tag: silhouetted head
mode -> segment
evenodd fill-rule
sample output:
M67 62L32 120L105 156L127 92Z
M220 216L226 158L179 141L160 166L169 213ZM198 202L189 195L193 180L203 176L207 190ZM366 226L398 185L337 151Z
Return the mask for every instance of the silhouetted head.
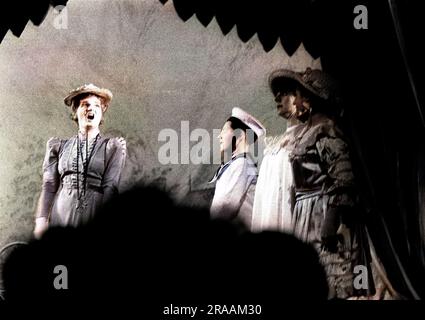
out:
M252 302L298 300L327 300L326 279L314 249L291 236L278 233L240 234L235 226L227 222L209 219L209 209L195 209L176 205L166 193L151 187L140 187L128 191L118 196L106 205L88 225L75 228L50 228L40 240L35 240L11 253L4 270L6 297L11 304L22 305L62 306L84 306L91 309L100 308L105 313L111 309L140 310L142 305L149 306L184 301L209 303L218 298L223 302L231 303L237 300L246 303ZM54 284L62 274L54 272L57 266L64 266L67 271L67 289L57 289Z

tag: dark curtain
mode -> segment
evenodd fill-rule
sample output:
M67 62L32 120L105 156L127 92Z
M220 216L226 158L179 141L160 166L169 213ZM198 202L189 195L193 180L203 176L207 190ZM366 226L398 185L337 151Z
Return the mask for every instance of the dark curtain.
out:
M414 26L411 19L420 11L411 4L405 2L401 8L398 1L371 1L367 4L369 20L369 30L356 30L351 27L343 30L334 45L328 48L322 58L323 69L327 70L341 80L345 89L347 113L345 118L348 130L351 134L356 175L359 181L359 188L366 211L366 219L368 230L374 245L394 287L406 298L418 298L424 296L425 273L424 254L424 230L423 226L424 214L424 144L425 128L423 118L422 97L418 95L417 89L422 87L418 80L419 62L413 35L419 31L419 22Z

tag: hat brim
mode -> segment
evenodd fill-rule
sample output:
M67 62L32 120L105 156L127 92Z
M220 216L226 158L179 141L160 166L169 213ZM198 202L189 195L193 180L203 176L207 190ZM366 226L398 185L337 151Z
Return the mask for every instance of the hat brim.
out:
M318 92L312 87L304 82L300 73L295 72L291 70L285 69L279 69L272 72L269 77L269 86L274 96L279 92L281 88L286 87L293 84L297 84L306 89L313 94L318 97L322 98L319 92Z
M105 102L105 105L109 105L110 101L111 101L113 96L111 91L107 89L96 89L86 88L88 89L83 89L75 91L70 92L64 99L64 103L68 106L72 106L73 100L79 96L83 94L89 93L100 97L104 98Z
M257 136L258 137L260 137L266 134L266 129L262 123L257 119L253 116L240 108L236 107L232 108L232 112L231 116L238 119L254 132Z

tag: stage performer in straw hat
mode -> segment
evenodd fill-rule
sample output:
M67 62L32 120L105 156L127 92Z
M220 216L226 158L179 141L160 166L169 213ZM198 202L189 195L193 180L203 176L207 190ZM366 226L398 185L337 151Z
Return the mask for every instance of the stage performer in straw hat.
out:
M103 122L105 113L109 106L113 96L110 90L98 87L92 84L88 84L71 91L64 99L64 103L71 108L72 120L76 122L78 129L77 134L67 139L61 139L54 137L48 140L43 166L43 176L42 191L37 205L34 234L37 239L50 226L78 226L90 221L101 206L117 193L121 174L125 162L126 152L126 147L124 138L111 138L103 137L100 132L100 126Z

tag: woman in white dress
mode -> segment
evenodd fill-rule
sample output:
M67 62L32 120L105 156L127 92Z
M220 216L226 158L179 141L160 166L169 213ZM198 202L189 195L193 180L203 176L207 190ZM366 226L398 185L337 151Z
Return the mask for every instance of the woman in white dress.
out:
M291 97L282 91L276 99L278 102L277 109L278 115L287 120L287 128L284 134L276 137L269 137L265 139L265 150L259 173L254 201L251 230L257 232L268 230L284 232L292 232L292 212L294 204L294 197L293 178L291 164L289 160L289 155L293 145L294 138L299 130L299 122L295 116L296 110Z
M299 130L299 125L294 121L288 121L288 126L284 134L276 137L269 137L265 139L265 146L263 160L261 163L254 200L251 230L257 232L267 230L285 232L291 232L293 224L292 217L292 212L294 205L294 195L293 178L291 164L289 160L289 156L292 146L293 138Z

